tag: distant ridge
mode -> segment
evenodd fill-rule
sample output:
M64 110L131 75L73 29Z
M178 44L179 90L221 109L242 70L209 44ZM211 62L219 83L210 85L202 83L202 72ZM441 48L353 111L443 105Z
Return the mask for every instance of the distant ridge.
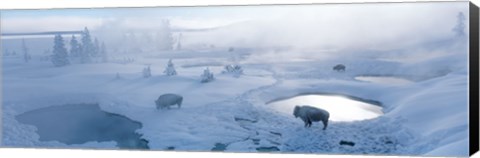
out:
M1 36L15 36L32 35L48 35L65 34L80 34L83 32L81 31L50 31L46 32L35 32L19 33L2 33Z

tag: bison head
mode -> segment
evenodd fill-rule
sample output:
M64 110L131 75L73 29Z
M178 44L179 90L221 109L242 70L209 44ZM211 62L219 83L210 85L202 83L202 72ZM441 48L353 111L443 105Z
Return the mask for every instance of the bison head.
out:
M295 106L293 114L295 117L296 118L300 117L299 116L298 112L299 112L300 107L298 106L299 105Z

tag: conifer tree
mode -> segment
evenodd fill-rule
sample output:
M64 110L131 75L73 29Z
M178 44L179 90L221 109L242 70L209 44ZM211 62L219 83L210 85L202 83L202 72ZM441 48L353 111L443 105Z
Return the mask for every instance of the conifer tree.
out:
M91 61L91 57L94 52L94 45L93 45L89 31L87 27L86 26L82 34L82 40L81 38L82 43L81 47L80 62L83 63L90 63Z
M67 49L65 48L64 41L61 35L57 34L54 39L53 54L51 58L51 60L54 65L54 66L59 67L65 66L71 63L69 62L68 58Z
M31 57L29 53L28 54L28 49L27 47L24 39L22 39L22 51L24 55L24 61L27 63L30 61Z
M164 72L167 76L170 76L177 75L177 73L174 67L174 65L171 59L170 59L168 63L167 67Z
M72 37L70 41L70 54L68 54L72 57L79 57L81 52L81 47L80 43L79 43L74 35L72 35Z

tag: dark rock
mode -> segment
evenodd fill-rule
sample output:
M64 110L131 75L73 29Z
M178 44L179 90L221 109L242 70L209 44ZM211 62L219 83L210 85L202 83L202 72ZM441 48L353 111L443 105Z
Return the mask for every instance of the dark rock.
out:
M339 144L342 145L354 146L356 144L354 142L341 140Z
M227 144L217 143L216 142L215 147L212 148L211 151L222 151L226 150L226 149L228 145Z
M282 134L281 133L269 131L270 133L275 135L282 136Z
M277 147L275 146L271 146L273 147L260 147L256 148L257 151L262 152L272 152L279 151L281 150Z
M234 117L234 120L238 122L239 121L249 122L251 123L255 123L259 120L252 120L244 118Z

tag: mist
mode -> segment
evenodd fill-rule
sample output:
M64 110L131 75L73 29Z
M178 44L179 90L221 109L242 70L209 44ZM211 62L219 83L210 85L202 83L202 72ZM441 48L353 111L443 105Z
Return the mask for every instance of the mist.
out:
M160 45L165 45L165 38L171 38L169 45L180 42L183 49L197 50L203 47L227 48L231 47L269 50L262 53L280 56L281 52L315 52L319 53L332 52L350 52L370 50L379 51L395 50L419 45L433 41L448 39L454 36L452 29L456 23L456 15L460 12L467 13L466 3L452 2L440 3L402 3L388 4L384 3L352 4L299 5L245 6L190 7L144 8L132 8L106 9L96 17L78 10L63 16L49 14L42 17L19 16L24 12L35 12L28 10L10 11L3 13L2 32L28 32L51 31L80 30L87 26L91 31L92 36L96 37L107 44L109 49L115 52L158 52L163 50ZM57 10L49 10L53 13Z

